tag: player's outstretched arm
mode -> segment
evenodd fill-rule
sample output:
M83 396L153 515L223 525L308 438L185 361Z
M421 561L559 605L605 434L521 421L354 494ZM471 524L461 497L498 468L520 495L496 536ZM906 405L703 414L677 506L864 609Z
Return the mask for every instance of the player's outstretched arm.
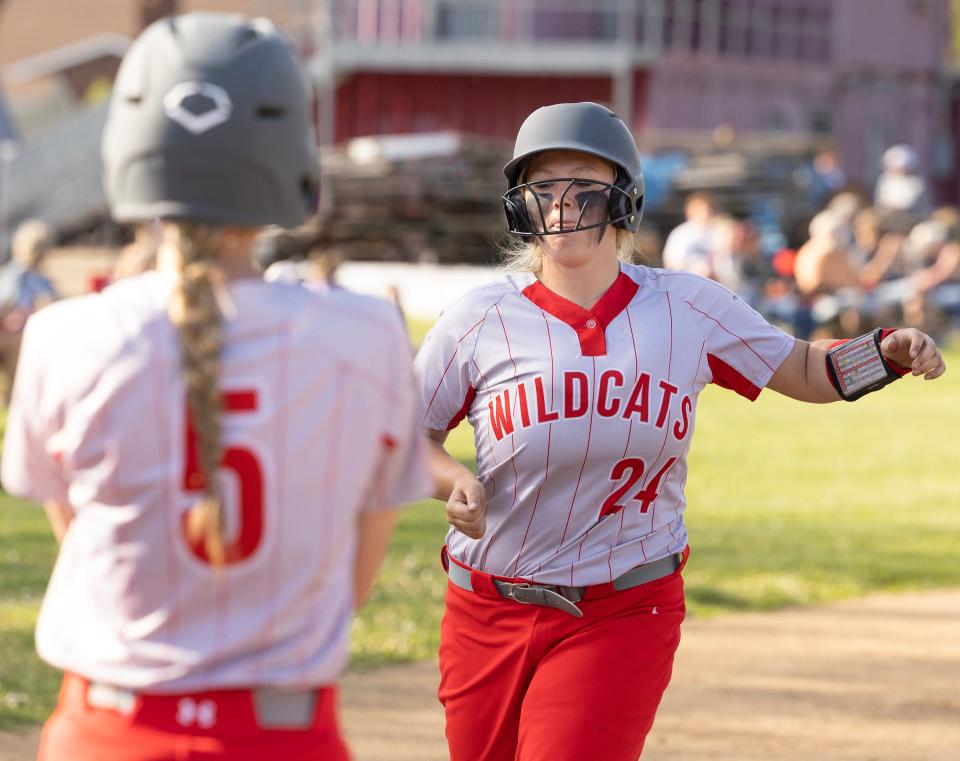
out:
M433 497L446 503L446 516L449 523L470 538L479 539L484 535L486 528L486 495L484 487L473 473L449 454L443 446L448 432L426 429L429 441L428 464L436 486Z
M827 355L835 342L824 340L811 343L797 339L792 351L771 378L768 387L779 393L801 401L816 403L824 403L838 401L842 398L831 379L827 369ZM893 331L883 339L879 347L887 361L916 376L923 375L926 380L932 380L943 375L946 369L941 352L932 338L917 329L906 328Z

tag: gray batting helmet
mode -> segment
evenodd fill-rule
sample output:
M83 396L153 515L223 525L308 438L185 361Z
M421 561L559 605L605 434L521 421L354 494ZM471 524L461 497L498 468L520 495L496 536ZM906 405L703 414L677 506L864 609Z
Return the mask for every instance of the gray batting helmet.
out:
M574 150L594 155L615 165L617 176L613 185L607 185L609 200L606 219L598 223L581 226L578 220L577 230L609 224L635 232L639 229L643 209L644 185L639 152L635 141L628 127L614 112L594 102L556 104L539 108L527 117L518 132L513 157L504 167L509 189L503 197L505 211L510 231L518 235L533 236L544 234L557 234L538 229L530 213L529 202L522 199L531 197L528 184L519 182L525 166L534 155L547 150Z
M173 218L221 224L296 226L315 210L319 187L319 169L309 107L310 97L306 78L292 47L268 20L212 13L194 13L162 19L146 29L128 50L117 76L102 145L106 191L114 218L125 223L153 218Z

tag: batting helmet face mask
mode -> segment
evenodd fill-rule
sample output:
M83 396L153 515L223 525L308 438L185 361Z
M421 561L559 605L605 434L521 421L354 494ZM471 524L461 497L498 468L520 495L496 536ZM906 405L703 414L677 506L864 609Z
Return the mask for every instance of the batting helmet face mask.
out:
M194 13L159 20L143 32L130 48L118 73L103 141L104 179L112 214L120 222L135 222L155 218L250 226L276 225L293 228L315 211L320 185L315 135L310 121L310 95L307 81L293 48L268 20L213 13Z
M503 168L509 188L502 198L510 232L523 237L564 234L611 225L634 232L638 231L642 213L644 189L638 149L630 131L617 115L598 104L586 102L558 104L537 109L525 121L518 132L513 159ZM563 177L524 182L522 177L532 158L542 152L553 150L577 151L595 156L613 165L616 171L615 182L609 183L587 178ZM547 215L554 203L559 203L561 218L560 224L548 226ZM568 200L571 219L563 219Z

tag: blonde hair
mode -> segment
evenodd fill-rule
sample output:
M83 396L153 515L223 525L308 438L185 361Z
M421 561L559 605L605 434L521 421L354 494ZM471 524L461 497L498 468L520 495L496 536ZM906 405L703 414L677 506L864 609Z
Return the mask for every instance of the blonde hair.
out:
M223 344L222 316L215 293L216 266L214 262L222 233L222 228L192 223L176 224L179 278L168 308L169 317L180 333L181 357L188 407L195 431L200 469L204 477L203 495L190 509L187 520L187 535L191 542L202 543L209 559L215 566L226 562L225 522L222 498L217 485L216 472L222 457L222 415L220 383L220 357Z
M510 236L498 247L501 260L499 269L504 272L532 272L539 275L542 268L542 253L537 239L522 238L515 236ZM615 228L616 237L617 257L620 261L628 263L634 262L639 254L639 235L622 228Z

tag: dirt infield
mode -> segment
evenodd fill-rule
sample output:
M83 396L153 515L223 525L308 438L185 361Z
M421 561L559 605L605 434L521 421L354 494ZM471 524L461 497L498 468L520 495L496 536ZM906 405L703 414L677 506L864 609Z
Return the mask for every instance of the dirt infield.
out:
M685 625L674 676L642 759L651 761L960 761L960 589L912 595L877 596L814 609L726 616L706 621L690 620ZM346 730L357 761L443 761L447 759L440 708L435 699L436 665L427 663L349 675L344 681L342 704ZM0 735L0 761L26 761L32 757L37 732Z

